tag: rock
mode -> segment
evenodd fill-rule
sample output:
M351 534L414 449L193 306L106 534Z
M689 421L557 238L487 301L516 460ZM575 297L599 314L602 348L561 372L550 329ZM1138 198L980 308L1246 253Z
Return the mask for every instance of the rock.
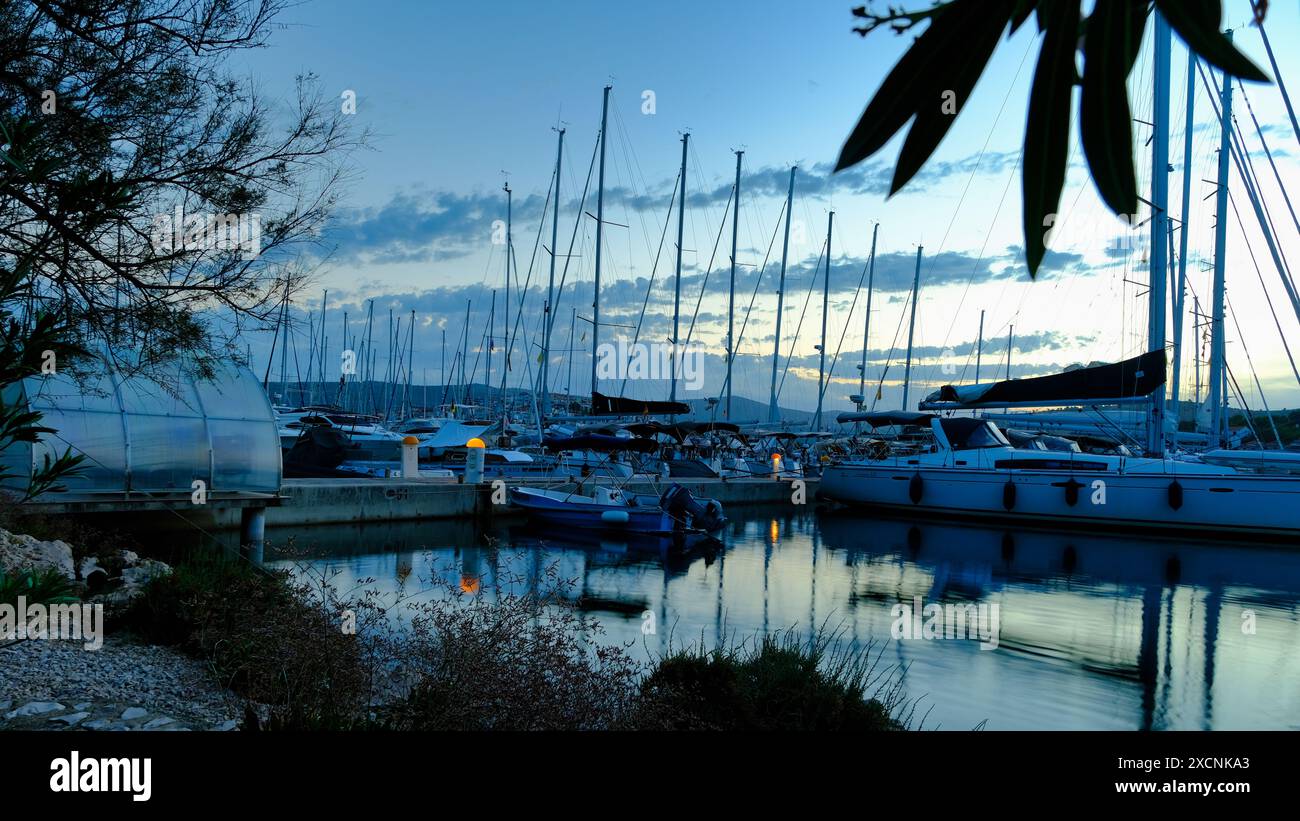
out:
M0 652L0 707L0 733L6 728L65 730L65 724L46 720L61 713L90 712L90 716L73 727L77 730L131 729L159 717L172 717L175 726L207 729L237 715L231 694L214 681L207 665L172 648L139 643L128 636L107 635L102 649L86 653L78 642L27 641ZM52 702L69 706L39 716L6 720L7 713L30 702ZM120 716L129 708L134 708L127 719Z
M76 725L89 716L90 712L78 712L57 716L47 719L51 722L62 722L70 727Z
M133 721L145 717L148 713L145 709L138 707L130 707L123 711L120 717L121 721Z
M56 702L30 702L20 707L5 714L7 719L45 714L45 713L60 711L67 709L64 705Z
M213 731L224 732L233 731L237 729L238 725L237 721L233 719L229 719L213 727Z
M82 563L82 575L95 594L90 597L90 601L116 605L125 604L140 595L149 581L158 576L172 573L172 568L164 562L151 559L140 559L136 553L123 550L120 558L109 558L102 563L92 557ZM120 566L120 571L114 569Z
M122 576L124 587L137 586L142 586L156 576L169 574L171 570L170 566L160 561L149 559L140 560L136 565L126 567L122 572Z
M64 542L57 540L45 542L24 534L13 534L0 529L0 569L10 573L26 569L41 570L55 568L70 581L76 581L76 571L71 547Z
M149 721L143 725L142 729L146 730L150 730L174 723L174 720L168 717L160 717Z

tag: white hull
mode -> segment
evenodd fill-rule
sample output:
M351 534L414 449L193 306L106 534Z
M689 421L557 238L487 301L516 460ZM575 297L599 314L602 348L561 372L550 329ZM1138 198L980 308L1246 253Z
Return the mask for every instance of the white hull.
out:
M1035 523L1074 524L1097 528L1185 530L1243 537L1300 537L1300 480L1261 475L1189 473L1129 473L1058 470L999 470L888 462L839 463L828 466L822 474L818 495L841 503L910 510L954 517L993 518ZM1067 500L1068 483L1079 484L1074 505ZM1170 492L1175 481L1181 490L1181 506L1174 507L1178 491ZM1005 488L1009 482L1015 487L1014 495ZM919 495L913 479L920 476Z

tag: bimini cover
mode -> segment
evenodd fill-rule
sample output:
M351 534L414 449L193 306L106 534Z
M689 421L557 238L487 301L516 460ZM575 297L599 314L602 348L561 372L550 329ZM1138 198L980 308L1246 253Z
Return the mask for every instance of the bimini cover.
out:
M69 493L84 494L136 492L191 495L200 479L209 493L243 492L278 493L282 477L281 450L274 414L263 386L247 367L223 362L212 380L198 379L179 365L168 366L151 374L126 376L100 358L80 363L82 379L63 374L29 377L4 389L4 403L15 403L42 415L39 425L54 429L34 443L13 443L0 454L0 460L9 475L4 488L20 491L47 454L52 460L67 450L86 456L78 473L60 480Z
M907 411L872 411L870 412L842 412L837 417L837 422L841 424L864 422L873 427L904 426L908 425L917 426L928 424L931 419L935 418L935 414Z

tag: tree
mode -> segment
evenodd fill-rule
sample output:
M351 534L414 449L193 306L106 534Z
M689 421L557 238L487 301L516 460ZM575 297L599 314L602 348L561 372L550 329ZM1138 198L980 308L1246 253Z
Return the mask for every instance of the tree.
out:
M1044 230L1057 210L1066 175L1070 137L1070 109L1074 85L1081 86L1079 109L1081 141L1092 177L1106 205L1117 215L1135 214L1138 195L1132 148L1131 116L1126 83L1139 51L1147 18L1154 6L1194 53L1234 77L1267 83L1268 78L1219 31L1222 12L1220 0L1097 0L1090 15L1082 17L1079 0L946 0L920 12L891 7L886 14L874 14L861 6L852 13L867 22L854 30L863 36L885 26L900 34L926 21L929 25L886 78L844 144L835 170L842 170L869 158L911 120L890 187L890 196L905 186L927 161L956 119L1007 28L1011 36L1033 13L1043 39L1030 96L1022 162L1023 226L1028 267L1032 278L1045 255ZM1075 63L1081 50L1085 66L1081 77ZM1267 3L1256 3L1256 15L1261 21Z
M88 352L109 358L120 372L138 372L179 358L200 375L209 375L215 361L242 355L235 341L241 330L273 324L284 296L301 287L327 253L318 237L347 177L346 152L367 139L350 126L344 107L324 96L311 76L298 77L295 98L280 109L228 70L231 55L265 45L282 0L21 0L0 4L0 322L3 332L0 390L38 372L44 351L55 351L59 369L71 368ZM40 434L39 416L0 402L0 447ZM31 490L52 489L75 461L71 454L47 466Z
M60 317L38 309L25 321L15 315L14 306L24 306L29 296L30 276L24 264L9 270L0 270L0 451L16 442L35 442L41 436L55 431L40 424L41 415L9 401L10 387L24 378L37 375L52 362L71 359L85 353L69 341L71 336ZM84 455L72 453L70 449L54 460L46 454L42 465L25 477L16 477L0 462L0 485L13 478L26 479L18 501L26 501L46 491L58 491L66 489L58 482L76 471L84 459Z
M324 255L315 246L345 176L341 153L362 140L349 126L343 107L322 96L311 77L301 77L288 112L278 112L251 84L228 73L227 62L232 53L263 46L282 2L269 0L28 0L0 7L0 264L27 263L35 296L88 348L133 354L125 370L185 355L201 370L215 358L237 354L234 339L240 329L273 323L287 279L291 290L306 277L302 262Z

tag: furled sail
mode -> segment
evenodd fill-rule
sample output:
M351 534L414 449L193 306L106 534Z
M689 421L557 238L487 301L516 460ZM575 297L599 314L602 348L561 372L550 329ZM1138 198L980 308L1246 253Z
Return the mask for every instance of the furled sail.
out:
M1164 350L1155 350L1121 362L1076 369L1046 376L963 386L947 385L930 394L919 406L923 410L995 407L1025 407L1072 404L1104 404L1128 402L1147 396L1164 385L1166 378L1166 359Z
M645 400L608 396L593 390L590 415L597 416L663 415L668 414L690 414L690 406L680 402Z

